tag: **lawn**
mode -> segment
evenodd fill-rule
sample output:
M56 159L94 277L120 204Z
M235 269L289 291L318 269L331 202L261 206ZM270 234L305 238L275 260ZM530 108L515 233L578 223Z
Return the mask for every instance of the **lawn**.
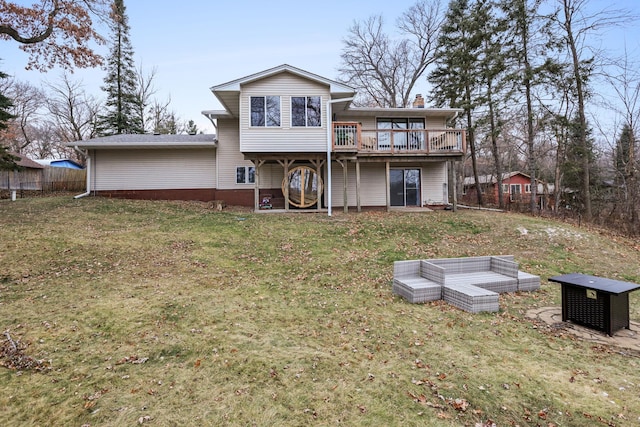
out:
M290 426L313 425L388 426L530 426L637 425L640 421L640 355L576 339L561 328L538 324L525 316L528 309L560 305L559 286L546 281L549 276L576 271L640 283L640 245L623 237L530 216L479 211L400 213L265 214L236 210L218 212L198 203L131 201L89 198L56 197L0 201L0 318L5 355L10 338L36 366L11 370L9 358L0 359L0 419L8 425L54 425L77 426L167 425ZM392 263L397 259L513 254L522 270L542 276L542 287L538 292L501 295L499 313L468 314L443 302L411 305L391 293ZM631 295L631 319L640 321L640 291Z

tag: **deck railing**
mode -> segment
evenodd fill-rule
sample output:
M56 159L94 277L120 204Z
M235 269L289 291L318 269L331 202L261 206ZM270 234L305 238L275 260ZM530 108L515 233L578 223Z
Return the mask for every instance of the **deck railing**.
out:
M466 148L465 131L461 129L378 129L374 130L362 129L360 124L356 122L333 122L333 151L353 151L361 153L385 153L402 154L406 153L427 154L459 154L464 153Z

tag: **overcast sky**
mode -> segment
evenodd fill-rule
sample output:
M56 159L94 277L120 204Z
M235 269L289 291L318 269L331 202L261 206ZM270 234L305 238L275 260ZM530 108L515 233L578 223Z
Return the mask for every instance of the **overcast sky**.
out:
M391 32L396 19L413 4L414 0L319 1L279 0L264 2L240 0L219 2L210 0L187 0L182 2L170 1L153 2L125 1L131 29L130 37L135 53L135 62L149 72L156 67L155 86L157 90L156 96L161 102L171 97L171 108L184 120L195 120L200 130L214 132L211 123L200 114L202 110L222 108L208 88L213 86L285 63L331 79L337 78L343 41L354 21L362 21L373 15L382 14ZM35 71L26 71L27 55L18 49L16 42L0 41L0 70L19 79L38 84L44 80L55 82L59 79L60 71L52 70L45 74ZM640 55L640 23L602 35L604 46L609 49L621 50L626 43L628 49ZM75 71L74 78L84 81L86 91L100 97L105 97L100 88L106 73L101 69ZM631 9L640 14L640 0L591 0L595 10L610 7ZM426 83L421 83L416 92L429 90ZM108 46L103 46L100 52L108 55ZM103 29L102 34L109 38L109 30ZM26 5L31 1L18 1Z

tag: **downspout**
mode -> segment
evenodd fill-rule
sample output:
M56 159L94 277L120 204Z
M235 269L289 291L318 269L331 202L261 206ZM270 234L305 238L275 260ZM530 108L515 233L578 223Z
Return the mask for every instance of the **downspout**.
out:
M86 160L86 169L87 173L86 180L86 192L78 195L74 196L74 199L78 199L90 195L91 191L90 185L91 181L90 182L91 176L91 159L88 150L84 151L78 148L78 146L74 146L74 149L84 156Z
M327 115L327 187L327 200L328 216L331 217L332 213L332 183L331 160L332 142L333 138L332 117L332 104L339 102L350 102L355 98L351 97L352 98L345 98L330 100L327 103L327 109L326 107Z

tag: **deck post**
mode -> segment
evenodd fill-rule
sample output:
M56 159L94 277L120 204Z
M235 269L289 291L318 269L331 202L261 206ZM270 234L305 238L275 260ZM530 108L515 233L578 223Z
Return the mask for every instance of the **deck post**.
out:
M390 162L386 160L385 164L386 174L385 172L386 193L386 210L390 212Z
M324 162L320 159L316 160L312 160L312 163L316 169L316 176L317 184L322 180L321 169ZM322 193L320 190L320 186L318 185L317 187L317 194L316 211L320 212L321 211Z
M343 160L342 164L343 170L343 207L344 213L348 213L348 162L347 160Z
M356 194L357 212L361 212L361 208L360 189L360 162L357 158L355 163L356 171Z
M259 179L260 175L259 171L260 167L260 162L259 160L255 160L253 161L255 170L254 173L254 210L255 212L259 211Z
M289 184L290 186L289 177L289 167L292 162L288 158L283 160L278 160L278 163L283 167L284 173L284 184L282 189L284 198L285 206L285 211L289 211Z
M452 190L453 204L452 206L453 212L457 212L457 172L455 166L455 161L452 160L450 163L452 171L453 188Z

